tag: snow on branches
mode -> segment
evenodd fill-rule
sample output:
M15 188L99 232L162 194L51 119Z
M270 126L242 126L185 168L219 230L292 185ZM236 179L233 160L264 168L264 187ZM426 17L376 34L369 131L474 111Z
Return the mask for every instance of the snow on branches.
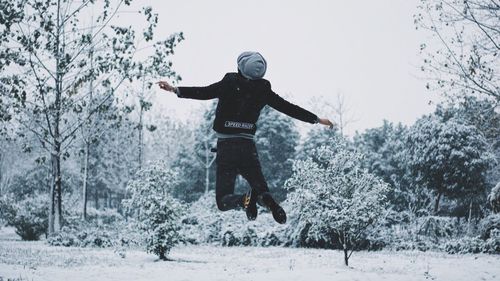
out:
M336 138L333 145L321 147L313 151L313 157L294 162L294 175L287 181L286 186L291 192L288 198L288 204L294 207L292 213L298 224L296 235L306 235L306 239L321 240L331 243L339 242L344 251L346 266L350 257L358 242L367 235L367 230L375 223L385 209L387 195L390 186L376 176L361 168L362 154L349 150L342 139Z
M137 226L144 234L144 238L146 242L147 251L158 255L161 260L167 260L166 256L173 246L180 241L179 232L181 224L180 220L183 208L180 202L171 196L171 192L178 181L176 172L168 168L167 165L161 162L157 162L139 171L135 180L130 181L127 186L127 190L131 195L130 199L125 200L125 206L135 217Z

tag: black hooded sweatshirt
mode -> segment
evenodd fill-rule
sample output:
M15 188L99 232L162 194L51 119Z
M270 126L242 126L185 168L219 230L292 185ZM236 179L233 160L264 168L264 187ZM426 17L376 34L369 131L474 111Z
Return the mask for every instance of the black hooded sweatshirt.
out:
M318 117L314 114L298 106L287 101L272 91L270 82L264 79L251 80L244 77L238 73L227 73L221 81L215 83L205 87L178 87L178 96L182 98L205 100L217 98L219 99L214 120L213 129L217 132L225 134L237 134L242 133L254 135L257 128L256 123L262 109L266 104L281 112L299 120L313 124L318 122Z

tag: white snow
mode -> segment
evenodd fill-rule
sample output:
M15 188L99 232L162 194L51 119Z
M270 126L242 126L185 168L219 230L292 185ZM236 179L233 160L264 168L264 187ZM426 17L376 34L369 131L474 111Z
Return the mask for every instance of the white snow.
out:
M257 280L261 281L288 280L312 280L317 281L366 280L451 280L455 281L492 280L500 280L500 255L450 255L432 252L355 252L351 258L349 267L344 266L342 252L329 250L270 247L266 248L254 247L238 247L226 248L214 246L181 246L174 248L170 255L171 261L157 261L156 257L139 250L127 251L124 259L112 249L97 249L50 247L42 242L3 241L0 244L0 280L11 278L22 278L19 280L69 280L73 281L84 280L166 280L170 281L193 280L199 281L212 280Z

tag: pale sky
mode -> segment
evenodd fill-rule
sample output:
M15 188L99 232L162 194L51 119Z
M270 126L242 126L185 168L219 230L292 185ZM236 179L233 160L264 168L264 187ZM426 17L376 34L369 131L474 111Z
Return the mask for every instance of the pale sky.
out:
M354 131L379 126L383 119L411 124L420 116L433 110L428 101L438 98L425 89L425 81L420 78L419 68L421 61L418 54L419 46L427 35L414 29L413 18L419 0L365 0L361 1L303 0L274 1L270 0L239 1L233 0L189 0L167 1L139 0L137 4L150 5L159 16L158 38L179 31L184 32L185 40L176 49L173 68L184 78L180 85L191 86L204 86L220 80L226 72L236 71L236 58L241 52L249 50L261 52L268 62L268 69L265 78L270 81L275 92L286 97L290 101L308 109L307 102L312 96L322 95L334 103L338 92L343 94L357 121L349 126L347 132L352 135ZM180 99L157 90L159 108L187 118L189 111L205 102Z

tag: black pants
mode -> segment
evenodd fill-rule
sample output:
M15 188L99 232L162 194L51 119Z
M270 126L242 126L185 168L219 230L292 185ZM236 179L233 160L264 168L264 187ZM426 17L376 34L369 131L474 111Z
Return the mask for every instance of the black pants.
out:
M217 142L217 151L216 162L217 166L216 179L216 200L218 208L223 211L237 208L242 206L243 202L243 194L234 194L235 181L238 174L242 175L252 188L253 196L257 196L262 193L269 191L266 181L262 173L256 147L253 140L241 138L231 138L227 139L219 139Z

